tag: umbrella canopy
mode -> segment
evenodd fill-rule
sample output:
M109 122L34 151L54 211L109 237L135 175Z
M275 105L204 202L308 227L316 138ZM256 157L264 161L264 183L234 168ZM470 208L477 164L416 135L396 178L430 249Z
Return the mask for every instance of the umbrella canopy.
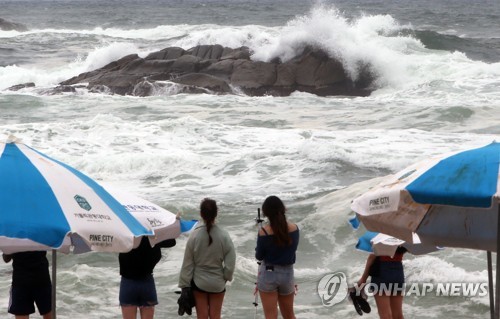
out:
M468 248L497 251L497 225L499 190L500 143L493 143L484 147L427 160L409 167L389 177L374 188L354 200L351 206L367 229L388 234L409 242L413 242L413 233L417 233L422 243L440 246Z
M440 249L439 247L426 245L418 243L418 236L415 235L414 243L409 243L389 235L376 232L367 231L359 238L355 248L360 250L373 253L378 256L388 256L392 257L395 255L396 251L399 246L406 248L408 252L414 255L421 255L436 251Z
M9 142L1 142L0 148L0 250L6 253L34 250L47 250L56 249L67 253L72 246L75 253L90 251L109 252L126 252L138 246L142 236L150 236L152 244L165 239L177 237L180 233L180 227L175 215L154 204L132 195L104 188L86 175L67 165L51 158L21 143Z
M108 187L104 188L92 179L73 168L27 146L12 140L5 142L0 142L0 250L8 254L17 252L39 250L52 250L52 303L53 307L52 318L56 318L56 256L55 251L81 253L90 251L105 252L126 252L138 246L143 236L148 236L152 246L164 240L178 237L183 227L187 232L194 223L190 222L184 227L174 214L146 200Z
M488 251L490 285L491 289L491 256L489 252L498 250L500 181L499 177L500 157L500 143L494 142L483 147L464 151L426 160L411 166L391 176L369 191L354 200L351 207L368 230L381 232L413 243L413 233L417 234L422 243L429 245L478 249ZM495 304L495 317L499 318L499 286L497 285L497 300ZM500 282L500 273L498 268L500 260L497 252L497 282Z

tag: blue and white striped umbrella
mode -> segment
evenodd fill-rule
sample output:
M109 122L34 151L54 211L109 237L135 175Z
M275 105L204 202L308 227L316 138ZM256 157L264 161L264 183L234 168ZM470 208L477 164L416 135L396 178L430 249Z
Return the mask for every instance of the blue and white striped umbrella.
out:
M88 251L109 252L128 252L139 244L142 236L149 236L152 244L170 238L176 238L180 233L180 224L175 215L150 202L132 195L104 188L87 176L71 167L20 143L8 141L0 143L0 250L6 253L34 250L48 250L55 249L65 252L72 250L76 253Z
M417 234L422 242L438 246L457 247L497 251L498 206L500 195L499 189L500 143L495 142L486 146L420 162L390 176L375 187L353 201L351 207L368 230L384 233L409 242L413 242L413 233Z
M394 237L382 233L366 231L358 240L356 247L356 249L372 253L378 256L388 256L392 257L395 255L396 251L399 246L404 247L410 253L414 255L422 255L437 251L442 248L439 247L426 245L420 243L417 236L415 235L414 243L409 243Z
M418 235L422 243L437 246L468 248L488 251L489 278L491 283L491 251L497 251L499 246L500 221L499 217L500 183L499 173L500 169L500 143L494 142L486 146L425 160L390 176L375 187L353 201L351 207L368 230L384 233L409 242L413 240L413 232ZM495 309L495 318L500 318L499 304L500 285L497 286ZM500 283L500 258L497 252L497 282Z

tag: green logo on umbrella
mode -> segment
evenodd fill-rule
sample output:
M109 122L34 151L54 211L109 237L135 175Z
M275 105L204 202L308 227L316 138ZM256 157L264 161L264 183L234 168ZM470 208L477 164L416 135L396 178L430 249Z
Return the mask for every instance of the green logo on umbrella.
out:
M85 210L89 211L93 208L91 206L85 198L79 195L75 195L74 198L81 208L85 209Z

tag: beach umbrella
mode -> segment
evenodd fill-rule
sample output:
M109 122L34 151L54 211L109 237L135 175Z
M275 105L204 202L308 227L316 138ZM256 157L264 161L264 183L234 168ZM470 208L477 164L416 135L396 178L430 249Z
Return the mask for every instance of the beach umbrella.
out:
M396 251L399 246L403 247L410 253L414 255L424 255L438 250L441 248L430 245L421 244L416 234L414 235L414 239L412 243L408 242L402 240L386 234L376 232L366 231L358 240L356 247L359 250L373 253L378 256L388 256L392 257L395 255Z
M491 260L491 252L497 252L496 282L500 284L500 259L498 255L500 222L499 214L500 186L499 172L500 160L500 143L494 142L486 146L427 159L390 176L372 189L354 200L350 206L368 230L384 233L409 242L413 242L413 233L417 234L423 244L438 246L478 249L487 251L491 312L492 318L499 318L499 305L500 285L496 284L496 293L492 293L493 286Z
M164 240L175 238L182 232L180 222L174 214L150 202L133 195L125 193L109 187L105 188L79 171L11 138L6 142L0 142L0 250L7 254L24 251L45 250L53 250L53 284L55 297L55 251L80 253L89 251L104 252L126 252L138 246L143 236L148 236L152 245ZM56 308L54 299L54 318Z

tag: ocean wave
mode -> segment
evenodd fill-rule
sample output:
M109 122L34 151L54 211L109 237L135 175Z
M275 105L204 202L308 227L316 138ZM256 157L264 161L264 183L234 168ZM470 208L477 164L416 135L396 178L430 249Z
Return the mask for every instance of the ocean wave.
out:
M455 51L462 52L472 59L482 61L494 63L500 61L500 46L498 39L472 38L465 37L449 34L444 34L439 32L428 30L416 30L407 29L402 30L401 34L406 34L414 37L420 41L427 48L433 50L441 50L449 52L453 52Z
M182 25L163 25L152 28L142 29L132 29L110 28L97 27L92 29L85 29L81 30L77 29L58 29L54 28L38 29L33 29L26 31L0 31L0 38L11 38L29 35L45 36L53 34L70 35L84 35L105 36L109 38L136 39L156 40L175 39L185 36L191 32L200 29L208 29L218 27L214 25L191 25L186 24Z

